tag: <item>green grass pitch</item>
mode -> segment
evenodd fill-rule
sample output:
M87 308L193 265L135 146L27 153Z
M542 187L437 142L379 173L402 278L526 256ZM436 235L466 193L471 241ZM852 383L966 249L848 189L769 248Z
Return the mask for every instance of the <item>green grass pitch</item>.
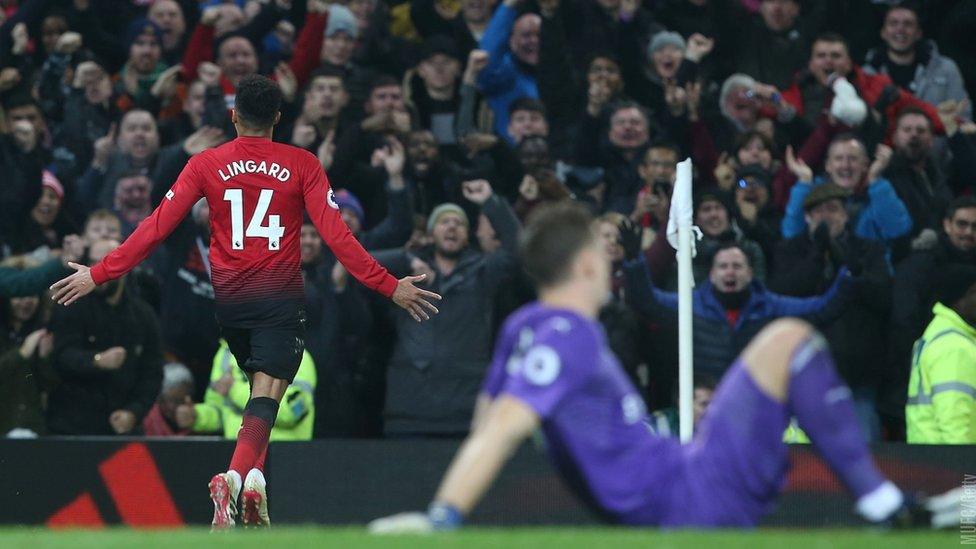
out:
M613 528L554 528L468 529L460 532L423 536L369 536L362 528L276 527L268 531L239 531L212 535L204 529L192 528L177 530L135 530L116 528L97 531L87 530L54 531L32 528L8 528L0 530L0 547L7 549L35 549L58 547L77 549L140 548L157 548L223 547L268 549L278 547L293 549L308 547L325 547L347 549L397 548L472 549L549 549L640 548L681 549L685 548L758 549L766 548L787 549L816 548L821 549L882 547L886 549L905 548L914 549L959 546L961 539L959 532L880 532L865 530L797 530L763 529L751 531L667 532L648 530Z

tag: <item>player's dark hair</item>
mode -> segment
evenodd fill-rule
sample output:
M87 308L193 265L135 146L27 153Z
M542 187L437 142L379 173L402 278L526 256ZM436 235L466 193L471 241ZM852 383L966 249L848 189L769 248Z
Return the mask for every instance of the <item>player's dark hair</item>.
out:
M277 115L280 110L282 101L282 93L277 83L268 78L261 75L254 74L246 76L240 80L236 90L235 109L238 119L242 125L255 129L263 129L270 128L275 125Z
M950 202L946 210L945 219L951 220L959 209L969 209L976 208L976 197L972 196L960 196Z
M541 206L534 210L520 238L519 254L523 267L528 275L541 287L551 287L569 278L571 264L579 252L593 241L595 237L593 230L593 217L581 204L569 201L561 201L553 204Z

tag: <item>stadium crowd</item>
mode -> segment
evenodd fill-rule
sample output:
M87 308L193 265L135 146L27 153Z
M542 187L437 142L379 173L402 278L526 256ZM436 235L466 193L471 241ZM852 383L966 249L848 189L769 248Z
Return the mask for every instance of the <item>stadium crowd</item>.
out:
M515 254L521 225L539 204L576 199L593 210L615 274L612 293L600 317L611 346L653 410L673 407L677 372L676 263L665 233L677 161L690 155L694 163L694 219L702 234L694 264L696 407L705 408L711 388L752 336L776 317L801 315L821 328L854 395L864 432L872 440L904 440L920 441L976 443L976 136L969 91L976 89L976 4L963 1L896 2L785 0L6 0L0 1L0 296L0 432L9 436L140 434L167 436L210 433L234 438L249 387L218 335L209 275L209 211L203 201L141 268L69 308L53 306L43 293L75 260L91 265L115 247L159 204L190 156L235 137L229 114L238 80L257 71L278 81L287 101L273 138L314 152L327 172L344 219L363 245L396 276L427 274L426 286L443 296L439 314L420 324L353 281L308 220L300 232L308 320L305 360L281 407L272 438L464 436L501 319L534 296ZM673 413L655 414L658 431L675 431Z

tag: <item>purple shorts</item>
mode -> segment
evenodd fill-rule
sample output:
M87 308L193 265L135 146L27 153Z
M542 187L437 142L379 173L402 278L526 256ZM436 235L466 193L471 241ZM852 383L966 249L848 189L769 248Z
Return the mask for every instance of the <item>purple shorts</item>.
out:
M662 526L738 527L754 526L770 509L781 490L788 467L788 448L782 439L789 420L787 405L776 401L758 388L741 361L736 361L724 376L698 429L692 443L682 447L681 465L672 485L661 522Z

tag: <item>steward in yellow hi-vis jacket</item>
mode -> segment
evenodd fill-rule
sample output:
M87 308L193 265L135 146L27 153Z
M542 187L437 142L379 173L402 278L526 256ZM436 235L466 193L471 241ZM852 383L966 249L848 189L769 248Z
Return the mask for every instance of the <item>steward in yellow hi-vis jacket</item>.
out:
M195 404L196 421L192 430L198 433L222 432L225 439L236 439L241 425L243 410L250 397L250 387L245 372L240 369L226 342L221 339L219 348L214 358L209 387L205 394L203 403ZM311 440L315 414L313 397L317 380L316 369L312 358L306 349L294 380L284 393L270 437L270 441L293 440ZM220 380L232 377L229 386ZM226 388L226 395L220 393Z
M938 302L933 309L934 317L921 338L915 342L906 410L907 438L908 443L931 444L976 444L976 329L955 310ZM966 300L973 300L968 295L956 302L957 307Z

